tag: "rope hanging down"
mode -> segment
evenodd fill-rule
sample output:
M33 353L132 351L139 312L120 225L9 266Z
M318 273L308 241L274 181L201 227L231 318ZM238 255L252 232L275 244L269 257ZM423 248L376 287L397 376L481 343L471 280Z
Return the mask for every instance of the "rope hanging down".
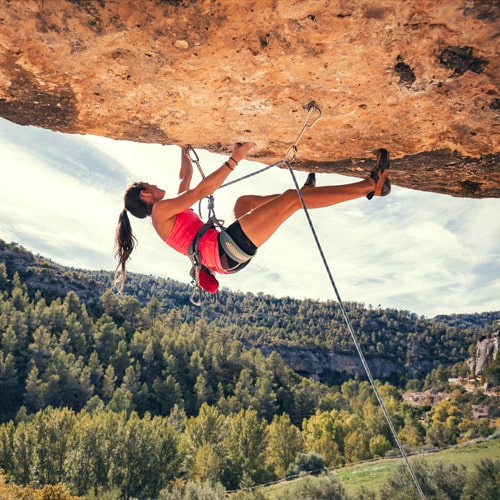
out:
M396 443L408 469L410 475L421 498L425 500L425 496L413 469L406 454L377 388L373 377L360 346L359 342L355 334L331 272L329 265L322 248L298 183L295 175L291 166L291 162L295 159L297 149L297 145L305 129L304 128L295 145L291 148L284 161L291 175L304 212L325 268L331 284L336 296L345 322L362 364L378 402ZM290 155L293 149L293 156Z
M336 285L331 271L310 216L295 175L290 164L296 159L299 144L306 130L312 128L319 120L322 116L321 110L315 101L311 101L306 107L308 110L303 126L293 146L291 146L284 158L273 164L224 184L219 187L219 189L230 185L263 172L276 166L283 165L287 167L291 175L304 212L328 276L338 302L345 322L362 364L369 381L398 448L404 461L417 490L421 498L425 500L425 496L413 469L410 463L377 388L373 377L365 358L358 340L355 334ZM202 177L206 178L200 165L198 156L192 147L189 145L187 150L190 158L196 165ZM209 202L209 217L217 224L222 227L223 222L215 217L213 196L212 194L207 197ZM317 115L313 120L311 117L315 111Z

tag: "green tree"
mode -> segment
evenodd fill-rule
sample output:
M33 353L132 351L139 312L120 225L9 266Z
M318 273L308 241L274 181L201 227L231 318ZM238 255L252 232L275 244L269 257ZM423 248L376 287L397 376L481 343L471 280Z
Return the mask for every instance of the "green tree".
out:
M366 433L360 430L355 430L352 432L348 433L345 439L345 458L347 462L355 463L361 461L371 458L370 454L368 437Z
M325 467L325 460L323 456L315 452L310 452L306 453L299 453L296 458L293 468L287 472L287 476L296 475L300 472L305 472L314 474L318 474L322 472Z
M296 426L292 424L288 414L284 414L274 417L272 422L269 426L269 439L267 453L267 459L269 464L273 467L275 472L278 477L284 477L291 464L293 464L298 453L302 451L302 440L300 431Z
M1 343L2 349L5 354L15 354L18 349L18 338L15 330L12 325L9 325L6 330L3 334L1 338Z
M22 397L21 387L18 380L18 372L16 366L16 361L13 354L9 353L5 356L3 352L0 351L0 401L2 401L0 412L5 416L3 417L13 416L13 412L17 410L20 401Z
M102 315L98 320L96 324L96 331L94 336L95 342L95 348L101 361L107 363L109 362L111 356L116 352L119 341L125 337L123 329L117 327L116 323L114 322L112 318L106 315Z
M15 466L14 445L14 441L15 427L13 422L10 421L0 426L0 463L4 471L8 473L13 470ZM1 266L0 269L1 272Z
M49 330L45 325L41 325L33 333L32 341L29 345L29 351L32 359L39 370L45 370L49 362L51 355L57 344L57 339Z
M70 409L55 409L49 408L40 411L36 414L31 424L34 435L34 480L40 484L55 484L63 481L65 476L64 469L64 465L68 455L70 442L76 419L75 414Z
M158 377L154 380L152 392L156 402L156 406L154 410L161 415L168 415L176 405L182 408L184 407L184 402L180 385L172 375L167 375L164 381Z
M161 490L175 477L179 474L182 457L179 452L178 438L172 428L159 417L152 418L147 413L141 420L136 413L132 413L129 418L120 430L117 437L115 470L113 474L114 481L121 489L123 497L127 499L134 498L142 499L156 498Z
M100 392L104 401L109 402L113 396L114 392L116 388L116 384L117 378L113 367L110 363L106 368L102 382L102 386Z
M45 397L42 382L39 377L39 371L37 366L33 366L29 372L26 380L25 389L24 400L24 404L29 412L33 413L45 405Z
M67 462L67 477L69 482L78 494L82 495L92 490L96 497L100 490L113 488L112 474L119 460L115 455L121 428L125 425L125 418L124 414L103 411L99 411L92 415L84 412L80 413L74 428L72 439L72 445Z
M304 421L302 434L306 450L315 452L324 457L327 466L330 467L342 464L342 456L345 446L345 437L348 431L346 422L341 413L336 410L328 412L322 412L318 411L308 419Z
M420 410L413 408L409 405L402 405L404 426L398 431L398 436L403 444L410 446L412 448L416 448L424 443L425 435L425 429L420 420Z
M28 423L22 422L17 425L13 438L13 448L14 464L10 472L14 478L15 482L22 485L26 485L33 481L35 477L31 476L35 466L35 453L36 439L32 425Z
M123 339L118 342L116 350L110 358L110 361L118 380L121 380L125 373L128 368L130 367L131 363L126 341Z
M459 425L463 417L462 412L455 402L443 399L436 404L426 416L426 422L428 426L427 433L427 441L432 444L438 446L455 444L460 433L459 429Z
M250 480L257 484L264 483L268 473L266 466L265 454L267 447L267 426L265 422L259 418L257 412L252 409L247 409L229 417L228 435L224 440L224 446L228 460L228 464L225 474L224 484L228 487L233 489L238 487L243 479L243 473L245 472Z
M369 451L371 456L376 457L383 457L387 451L391 450L391 445L385 436L379 435L375 435L370 439L369 444Z
M53 351L47 367L42 377L44 383L45 395L44 393L45 403L54 406L65 406L77 410L81 409L92 395L93 391L90 381L90 371L81 357L76 358L74 354L65 352L59 345Z
M119 413L122 412L129 414L134 410L133 397L132 393L128 390L122 387L120 387L115 390L111 399L107 405L107 409L111 411Z
M183 436L183 447L185 451L189 474L192 479L200 481L210 481L214 483L220 481L222 476L223 466L225 459L225 451L223 445L223 441L227 433L227 427L226 418L219 413L217 409L204 403L201 407L199 413L196 417L192 417L186 420L185 429Z

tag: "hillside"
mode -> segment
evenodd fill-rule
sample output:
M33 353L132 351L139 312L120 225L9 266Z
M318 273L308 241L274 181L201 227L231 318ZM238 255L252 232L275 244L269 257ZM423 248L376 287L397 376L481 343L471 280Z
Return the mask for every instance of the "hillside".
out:
M223 292L218 305L196 308L188 302L189 291L173 283L139 275L130 280L134 295L117 296L92 274L63 268L12 244L0 243L0 468L18 485L63 483L74 494L83 495L91 489L98 498L114 490L125 498L156 498L162 489L173 488L186 481L220 483L220 488L240 489L323 467L334 467L395 453L393 437L374 392L363 376L335 304ZM449 383L450 376L470 373L466 361L476 341L491 332L492 326L462 329L417 317L406 311L371 309L353 303L347 305L382 397L402 444L415 451L427 446L442 447L494 434L500 417L496 388L500 385L499 359L488 365L482 378L490 385L490 391ZM91 298L92 291L103 290L102 295ZM174 292L159 291L167 284ZM408 399L405 389L413 391Z
M258 348L268 357L273 351L298 373L309 377L314 376L325 382L337 384L353 376L364 378L365 374L345 325L341 312L334 301L322 302L287 298L279 299L261 294L254 295L221 291L217 305L205 303L200 309L189 303L190 287L171 280L131 274L125 288L125 296L138 301L137 306L147 307L153 302L159 314L175 311L180 321L192 324L202 320L250 348ZM402 383L413 378L422 379L433 369L440 365L451 367L468 359L476 342L491 330L491 325L500 313L490 313L444 316L430 320L401 310L365 308L363 304L349 303L345 306L375 378ZM18 246L0 242L0 263L5 263L9 280L17 272L33 298L38 293L50 302L73 291L92 314L99 316L105 310L101 296L103 292L110 301L111 274L107 272L93 272L66 268L39 256L35 256Z

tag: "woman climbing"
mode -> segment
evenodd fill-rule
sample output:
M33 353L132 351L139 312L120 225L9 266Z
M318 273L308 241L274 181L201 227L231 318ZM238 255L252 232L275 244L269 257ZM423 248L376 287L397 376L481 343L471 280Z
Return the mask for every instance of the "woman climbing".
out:
M128 212L139 218L151 217L153 226L161 239L175 250L191 258L201 275L195 277L198 285L210 292L215 292L218 284L212 273L228 274L236 272L248 264L258 249L291 215L303 206L295 189L289 189L281 194L263 195L246 195L238 198L234 207L235 221L227 228L222 230L206 225L190 207L200 200L217 190L242 159L248 154L254 143L236 143L229 159L220 167L192 188L190 187L193 171L192 164L185 146L181 147L180 185L177 196L166 199L164 189L144 182L135 182L127 187L124 197L124 208L120 214L116 234L116 255L119 261L115 274L115 286L121 291L125 277L125 266L136 243L128 216ZM386 150L380 148L376 166L366 179L351 184L316 187L314 174L310 174L301 190L302 197L308 209L321 208L366 196L369 200L374 196L384 196L390 193L391 186L388 177L389 155Z

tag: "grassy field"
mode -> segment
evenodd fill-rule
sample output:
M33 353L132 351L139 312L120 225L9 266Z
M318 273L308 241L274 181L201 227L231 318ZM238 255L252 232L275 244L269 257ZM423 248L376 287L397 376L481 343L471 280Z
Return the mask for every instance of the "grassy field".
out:
M378 461L373 463L343 469L337 472L337 477L349 493L354 494L363 486L370 491L376 492L396 467L405 462L400 457L399 459ZM439 462L460 464L465 466L468 470L472 470L475 464L480 462L481 459L488 458L495 460L500 457L500 438L480 442L458 446L437 452L423 454L417 456L422 457L430 464ZM415 457L409 457L410 464Z
M356 498L356 493L363 487L370 492L378 492L394 469L405 463L401 457L396 459L385 459L343 468L335 471L337 477L349 494ZM437 452L421 454L417 457L423 457L430 464L439 462L461 464L469 470L473 469L475 464L486 458L497 461L500 457L500 438L470 443ZM267 499L272 500L279 498L293 498L294 486L298 480L286 482L260 489L259 493ZM414 456L409 458L410 463L416 458Z

